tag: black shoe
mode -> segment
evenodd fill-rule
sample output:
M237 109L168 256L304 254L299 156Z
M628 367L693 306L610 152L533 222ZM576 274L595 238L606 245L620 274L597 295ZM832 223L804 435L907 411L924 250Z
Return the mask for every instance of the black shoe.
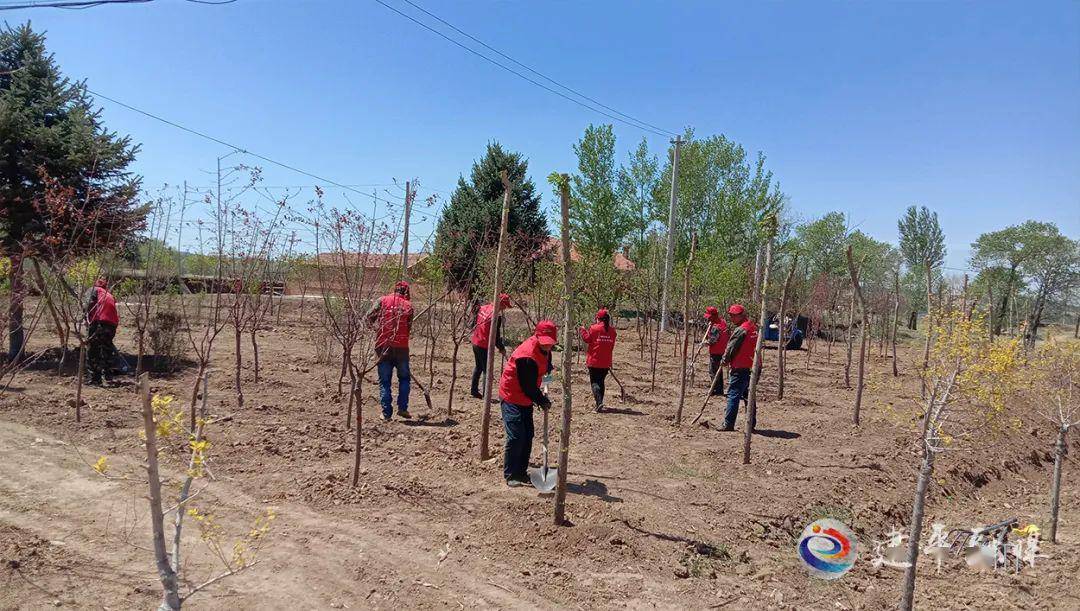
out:
M398 410L397 415L402 418L405 419L411 419L411 414L406 410Z
M474 391L470 393L473 398L479 399L483 399L483 395L478 392Z
M603 404L602 403L597 405L596 404L595 411L597 413L601 413L603 412L605 408Z
M726 425L719 429L722 432L733 432L734 430L734 426L726 426Z
M392 415L383 414L382 413L381 418L384 422L390 422L392 419Z

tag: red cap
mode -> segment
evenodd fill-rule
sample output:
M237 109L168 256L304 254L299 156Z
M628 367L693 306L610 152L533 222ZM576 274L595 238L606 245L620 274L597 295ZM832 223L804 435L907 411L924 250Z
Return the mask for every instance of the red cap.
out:
M104 278L99 278L95 280L94 286L96 287L103 288L107 288L107 280Z
M534 334L539 337L547 337L553 339L553 344L557 337L557 326L552 320L542 320L537 323Z
M598 320L602 320L608 316L608 310L605 308L601 308L597 311L596 318Z
M708 306L705 311L704 318L709 320L713 320L719 317L719 313L718 309L714 306Z
M409 283L403 280L397 282L394 287L395 292L398 292L404 294L409 294Z
M509 308L511 305L511 300L509 294L503 293L499 295L500 308Z
M741 304L736 303L731 305L728 309L728 314L733 315L745 315L745 309Z
M538 336L538 344L543 347L552 348L556 343L556 339L545 335L541 336Z

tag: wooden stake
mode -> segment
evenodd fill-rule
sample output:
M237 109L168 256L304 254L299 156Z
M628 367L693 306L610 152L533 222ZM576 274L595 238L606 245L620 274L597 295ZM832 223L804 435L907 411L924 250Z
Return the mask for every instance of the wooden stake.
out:
M765 259L760 290L760 309L758 333L755 348L753 365L748 393L747 417L745 427L743 457L743 464L749 464L752 436L756 423L756 397L762 364L762 349L764 333L764 328L766 324L766 300L770 270L772 263L773 231L770 236L765 249Z
M572 325L572 290L573 282L570 253L569 212L569 177L563 173L560 182L561 217L561 237L564 281L562 298L564 311L563 324L563 344L564 348L562 358L563 396L563 410L559 452L554 517L555 526L566 525L565 514L566 480L568 468L568 460L572 411L572 395L571 356L569 348L571 344L573 334Z
M867 311L861 288L857 269L853 259L852 248L849 244L846 252L848 269L851 277L854 293L859 305L861 321L859 356L856 385L856 392L853 416L853 424L860 425L860 416L861 404L864 386L864 377L866 342L868 332Z
M493 331L501 311L499 296L502 290L501 273L507 230L511 191L511 185L507 173L504 169L500 174L504 189L504 193L496 260L495 267L492 321ZM489 333L487 352L487 361L485 371L485 389L483 395L483 411L480 442L480 460L486 460L490 457L489 448L489 430L491 414L491 403L493 387L494 359L496 332Z
M784 319L788 296L792 280L796 270L798 262L798 252L793 255L790 269L785 280L781 294L780 307L777 315L778 325L778 347L777 345L778 359L777 400L783 399L785 383L786 361L786 348L785 333L786 325Z

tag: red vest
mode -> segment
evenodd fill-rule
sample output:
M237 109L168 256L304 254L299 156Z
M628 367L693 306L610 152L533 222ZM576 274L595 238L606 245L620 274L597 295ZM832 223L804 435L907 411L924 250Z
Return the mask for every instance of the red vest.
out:
M709 345L709 355L721 356L725 353L728 343L730 335L725 322L722 318L717 321L710 323L712 328L718 329L719 337L715 343ZM712 333L712 329L710 329L710 336Z
M409 337L413 308L409 300L400 294L393 293L380 297L380 309L378 325L378 331L375 342L375 349L390 347L397 348L409 348Z
M748 319L739 326L747 332L743 341L732 358L730 365L731 369L749 369L753 367L753 361L758 335L758 331L756 325Z
M612 354L616 338L616 330L612 324L606 331L602 322L597 322L587 329L581 329L581 336L587 347L586 363L588 367L609 369L612 365Z
M503 400L515 405L521 405L525 406L532 405L532 399L525 394L520 385L516 371L518 358L531 358L537 365L537 388L542 386L544 374L547 368L547 357L541 350L535 334L526 339L514 350L503 369L499 387L500 396Z
M472 344L486 350L488 348L492 323L492 317L494 306L491 302L480 307L476 317L476 321L471 338Z
M115 326L119 324L119 317L114 296L104 288L100 287L94 287L97 294L95 304L89 314L88 319L89 323L98 322L108 323Z

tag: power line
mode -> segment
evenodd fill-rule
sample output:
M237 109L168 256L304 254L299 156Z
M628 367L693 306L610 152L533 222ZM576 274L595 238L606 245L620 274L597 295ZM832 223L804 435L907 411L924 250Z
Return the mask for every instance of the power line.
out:
M148 3L155 0L69 0L35 1L31 0L27 2L0 4L0 11L37 8L85 9L110 4L123 4ZM236 2L236 0L184 0L190 3L210 5L222 5Z
M339 183L277 160L270 158L247 149L175 122L86 88L87 93L106 100L125 108L181 130L235 150L266 162L348 191L351 191L369 198L377 199L375 196L344 184Z
M639 124L607 112L546 85L472 48L419 20L386 3L382 0L374 0L379 4L461 48L505 70L534 85L587 109L611 119L659 136L675 136L674 132L659 129L651 127L646 124Z
M537 76L559 87L631 121L671 136L677 135L672 132L622 112L599 101L554 79L519 61L480 40L420 6L410 0L403 0L404 2L478 44Z

